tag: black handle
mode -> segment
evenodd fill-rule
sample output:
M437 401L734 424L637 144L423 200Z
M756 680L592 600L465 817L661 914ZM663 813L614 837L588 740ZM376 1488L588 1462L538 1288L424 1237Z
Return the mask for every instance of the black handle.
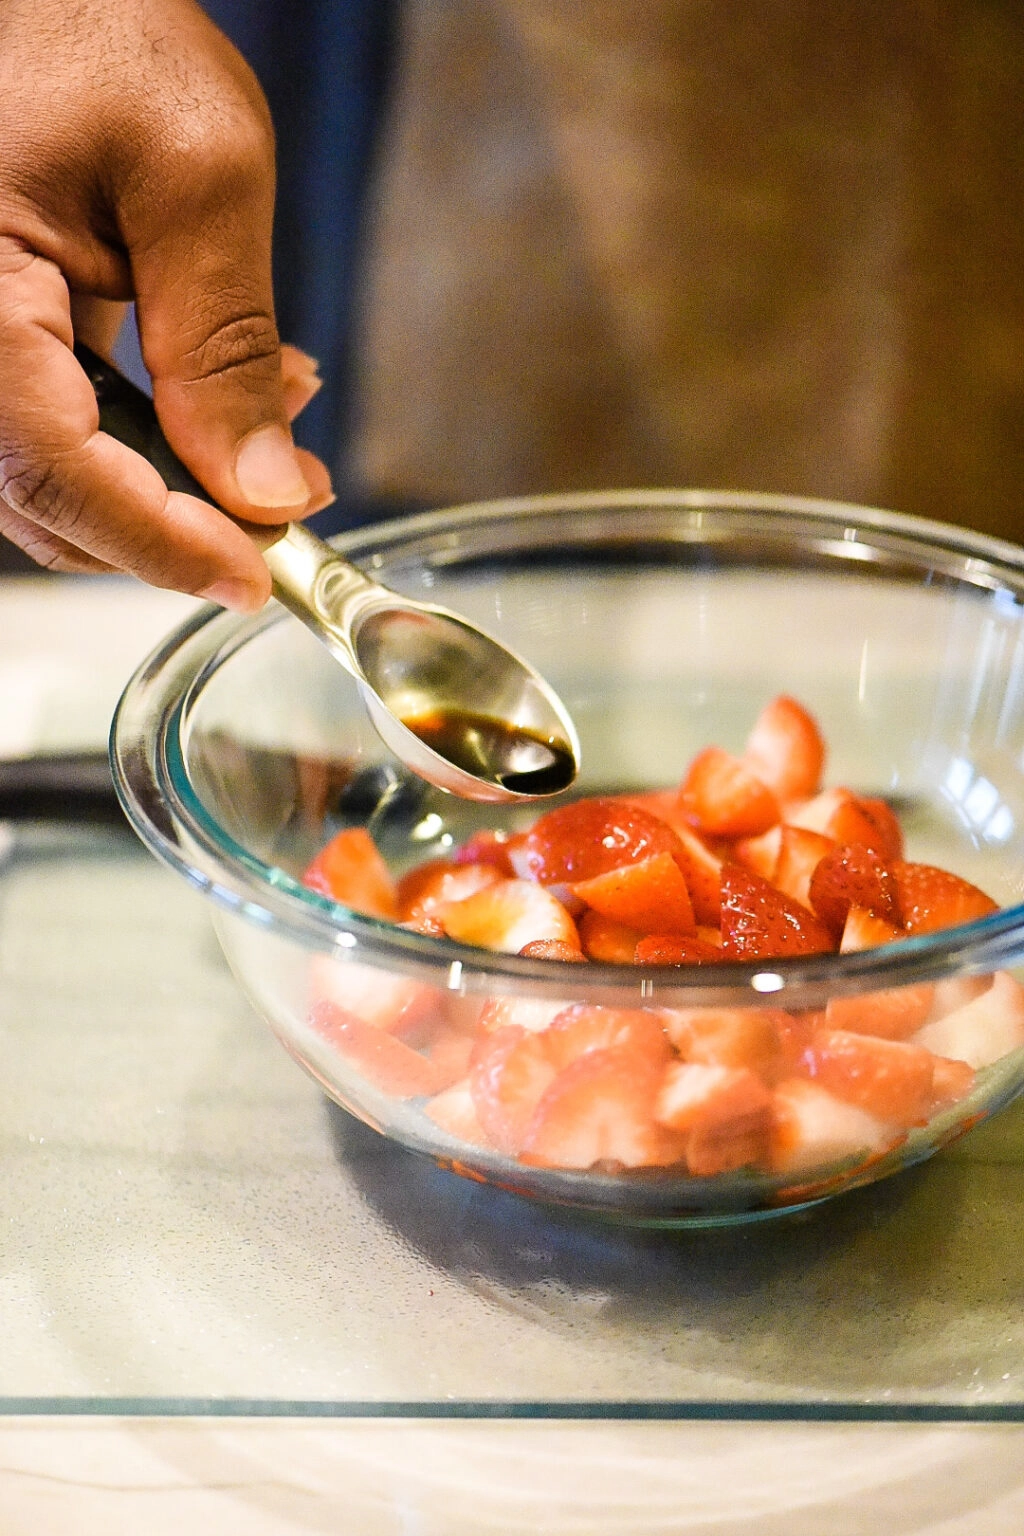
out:
M76 753L45 754L15 759L0 759L0 820L56 820L79 823L123 824L124 818L114 788L106 752L97 750Z
M173 452L162 431L151 398L115 368L82 343L75 341L74 355L90 380L98 403L101 429L145 458L158 470L169 489L190 494L215 505L208 493Z

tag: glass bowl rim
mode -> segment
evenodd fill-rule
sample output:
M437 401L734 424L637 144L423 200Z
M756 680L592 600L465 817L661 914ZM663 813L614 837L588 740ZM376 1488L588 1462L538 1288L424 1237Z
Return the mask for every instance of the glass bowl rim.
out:
M808 1008L819 998L891 988L968 972L983 974L1024 959L1024 902L960 926L855 953L693 967L615 965L591 961L567 977L564 963L497 953L418 933L353 911L302 886L300 881L242 849L218 825L190 788L179 730L206 679L244 645L290 617L275 604L254 616L239 616L206 604L171 631L138 667L123 691L111 724L110 753L115 786L129 822L150 852L183 875L222 908L279 930L309 949L356 949L380 968L423 974L458 990L511 992L540 996L579 996L664 1006L751 1004ZM507 498L440 508L342 532L330 541L341 553L379 574L386 552L478 524L575 511L766 512L782 519L809 519L904 540L920 553L940 551L963 562L961 577L967 585L1014 587L1024 605L1024 548L948 524L843 502L777 494L685 489L563 493ZM155 689L160 701L160 728L154 741L142 740L136 717ZM174 830L175 819L217 872L205 871ZM200 667L183 671L181 655L197 645Z

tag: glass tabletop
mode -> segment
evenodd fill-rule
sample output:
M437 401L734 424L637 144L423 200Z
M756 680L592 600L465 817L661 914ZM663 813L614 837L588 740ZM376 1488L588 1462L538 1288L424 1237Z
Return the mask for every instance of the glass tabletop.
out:
M204 899L157 865L126 830L28 822L12 828L0 861L0 1234L0 1413L482 1417L1024 1420L1024 1243L1024 1104L1018 1104L924 1166L799 1216L739 1229L699 1233L643 1231L555 1211L458 1177L388 1143L329 1103L249 1009L220 955Z

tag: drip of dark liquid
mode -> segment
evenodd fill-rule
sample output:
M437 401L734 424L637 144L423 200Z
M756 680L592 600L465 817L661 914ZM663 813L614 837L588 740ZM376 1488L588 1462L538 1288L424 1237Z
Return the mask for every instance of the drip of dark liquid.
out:
M576 773L575 756L566 742L540 735L527 729L493 717L457 710L438 710L421 715L403 718L402 723L430 748L466 772L491 780L514 792L529 795L554 793L571 785Z

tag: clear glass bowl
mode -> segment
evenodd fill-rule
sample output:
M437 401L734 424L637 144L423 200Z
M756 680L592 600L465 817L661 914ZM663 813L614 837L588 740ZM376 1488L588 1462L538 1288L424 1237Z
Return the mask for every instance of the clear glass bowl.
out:
M696 750L712 742L738 751L760 707L779 692L797 696L818 718L830 747L828 781L887 798L900 811L911 859L946 866L989 892L1002 909L983 920L854 954L688 968L564 963L491 953L356 914L302 886L301 870L339 826L366 825L395 872L448 851L482 826L523 827L538 809L475 807L405 778L370 726L353 680L307 632L274 604L253 620L206 608L170 636L129 682L114 722L111 758L127 816L152 852L213 899L219 938L240 984L290 1052L336 1102L385 1135L465 1175L537 1198L635 1222L703 1226L775 1216L893 1173L928 1156L1012 1099L1024 1085L1024 1027L1002 1019L983 1027L973 1090L925 1124L864 1146L818 1126L817 1151L697 1178L681 1163L665 1167L538 1167L462 1136L450 1114L434 1120L429 1102L450 1061L464 1062L482 1004L498 998L532 1002L545 1018L557 1003L652 1009L707 1007L808 1011L924 984L961 1002L1024 960L1024 552L941 524L856 507L770 496L685 491L550 496L448 509L356 531L335 542L383 583L467 614L529 658L559 691L579 727L584 765L573 795L662 787L676 783ZM345 1043L316 1021L325 996L381 1028L381 1058ZM387 1053L397 1038L413 1069L406 1082Z

